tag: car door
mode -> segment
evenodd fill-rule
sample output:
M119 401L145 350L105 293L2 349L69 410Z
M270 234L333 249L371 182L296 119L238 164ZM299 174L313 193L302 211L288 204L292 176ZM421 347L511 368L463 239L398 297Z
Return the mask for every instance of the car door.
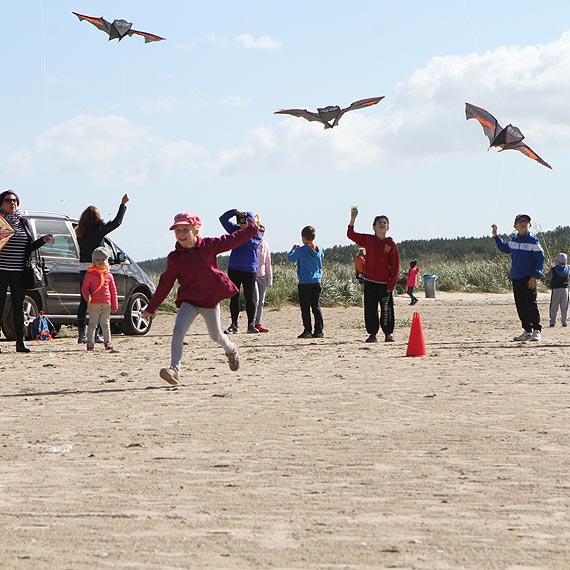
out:
M71 221L67 219L53 219L37 217L30 220L35 235L40 236L51 233L55 236L53 242L42 246L38 252L45 260L46 267L48 271L47 306L42 309L50 317L59 315L68 317L76 315L80 299L79 278L79 254L78 247Z

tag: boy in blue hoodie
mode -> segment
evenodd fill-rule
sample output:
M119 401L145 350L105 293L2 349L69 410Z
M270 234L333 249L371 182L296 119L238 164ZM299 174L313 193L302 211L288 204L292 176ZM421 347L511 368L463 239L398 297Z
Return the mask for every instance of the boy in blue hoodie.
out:
M555 326L558 308L560 308L562 326L567 327L567 320L569 301L569 295L568 290L570 270L567 264L567 255L564 253L558 253L555 257L555 264L548 272L545 277L545 280L549 285L551 289L550 310L550 328Z
M323 254L323 250L313 243L316 236L315 227L307 226L302 229L301 236L304 246L294 245L288 255L288 261L297 262L298 290L304 330L297 338L320 338L324 337L323 328L323 319L320 304ZM314 333L311 321L311 310L314 317Z
M524 330L522 334L514 337L514 341L539 341L541 337L541 331L540 316L537 303L537 280L541 277L544 264L544 252L538 239L529 232L531 225L531 217L527 214L520 214L515 217L514 226L517 233L506 243L498 234L496 225L492 224L492 234L500 251L511 254L511 264L510 275L512 282L516 308Z

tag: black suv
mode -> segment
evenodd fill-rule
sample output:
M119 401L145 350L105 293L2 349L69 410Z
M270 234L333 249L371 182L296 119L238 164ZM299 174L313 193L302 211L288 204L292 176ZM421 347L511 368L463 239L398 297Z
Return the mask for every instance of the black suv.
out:
M48 287L26 292L24 307L24 319L26 327L26 338L31 339L31 323L41 310L49 318L57 329L63 324L75 324L80 298L79 275L79 248L74 229L77 221L65 215L48 212L21 210L19 214L28 219L34 238L50 233L54 235L53 242L43 246L32 255L39 255L44 261L48 280ZM109 261L117 288L119 303L119 311L111 315L111 323L114 330L119 330L128 335L144 335L151 329L151 321L142 318L142 314L155 290L154 286L144 271L115 244L105 237L104 244L110 254ZM15 340L16 336L11 315L12 307L8 297L3 318L3 334L9 340Z

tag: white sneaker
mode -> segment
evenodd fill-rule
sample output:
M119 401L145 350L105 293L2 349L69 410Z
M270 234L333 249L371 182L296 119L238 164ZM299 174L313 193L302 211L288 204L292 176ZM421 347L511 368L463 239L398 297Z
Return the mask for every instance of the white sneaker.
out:
M513 338L513 341L524 341L531 340L533 335L531 332L522 331L524 332L520 335ZM540 331L535 331L538 332Z
M173 367L167 368L162 368L159 374L161 379L165 380L167 382L172 385L177 385L179 378L179 374L177 369Z
M531 335L531 339L529 340L536 341L537 341L541 340L542 334L541 336L541 332L542 331L534 330Z

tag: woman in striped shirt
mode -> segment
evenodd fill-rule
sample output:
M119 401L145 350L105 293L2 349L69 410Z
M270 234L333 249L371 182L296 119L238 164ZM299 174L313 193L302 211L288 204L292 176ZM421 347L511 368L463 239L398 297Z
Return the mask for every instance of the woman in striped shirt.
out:
M53 234L47 234L34 241L26 219L18 214L19 198L14 192L8 190L0 193L0 214L15 231L0 252L0 323L3 316L8 287L10 288L12 307L13 325L16 336L16 351L24 353L31 352L24 342L24 302L25 292L24 275L26 263L30 257L31 253L46 243L53 242Z

